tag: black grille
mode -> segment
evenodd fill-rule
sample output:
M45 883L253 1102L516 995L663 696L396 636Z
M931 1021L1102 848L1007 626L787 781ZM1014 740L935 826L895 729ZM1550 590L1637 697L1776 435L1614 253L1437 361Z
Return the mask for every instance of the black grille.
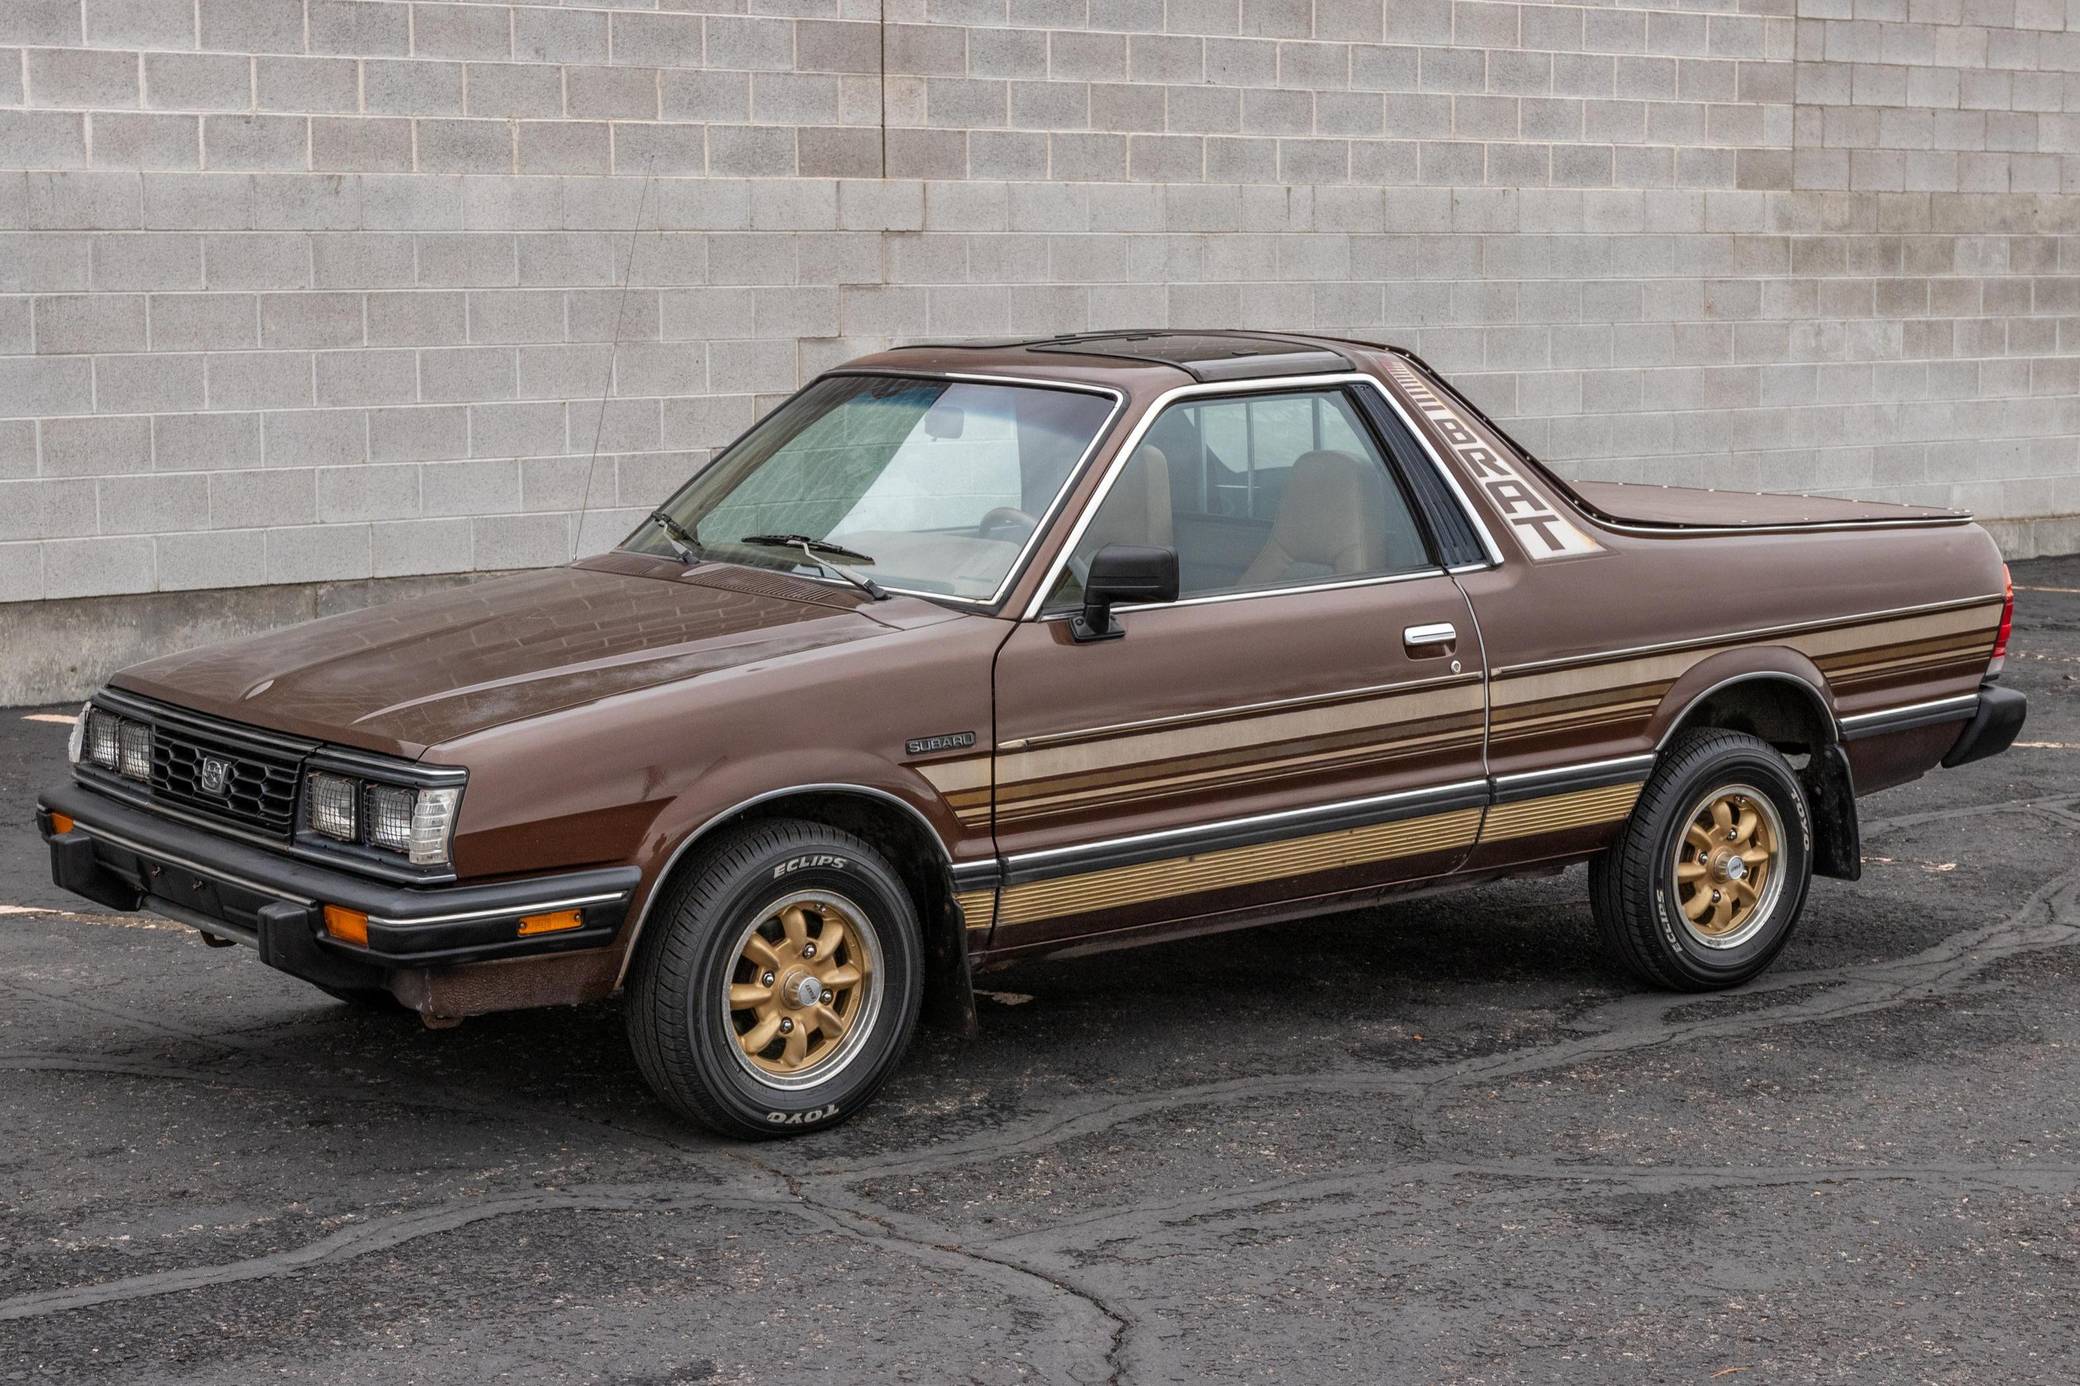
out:
M189 807L206 814L287 838L293 829L299 761L288 754L272 755L223 743L162 722L154 727L152 786L155 798ZM221 791L213 789L215 767L204 762L222 762L224 767Z

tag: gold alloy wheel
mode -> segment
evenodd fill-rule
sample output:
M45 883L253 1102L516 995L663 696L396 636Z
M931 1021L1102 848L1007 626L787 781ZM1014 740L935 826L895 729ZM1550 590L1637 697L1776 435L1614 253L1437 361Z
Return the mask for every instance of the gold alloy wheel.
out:
M822 1081L849 1060L871 1027L881 995L878 942L862 911L843 898L820 891L799 891L777 900L743 931L726 985L725 1005L738 1059L761 1081L771 1086L798 1087Z
M1782 824L1772 801L1748 784L1713 789L1693 808L1676 848L1673 876L1678 907L1691 936L1706 947L1725 949L1747 942L1766 923L1781 887Z

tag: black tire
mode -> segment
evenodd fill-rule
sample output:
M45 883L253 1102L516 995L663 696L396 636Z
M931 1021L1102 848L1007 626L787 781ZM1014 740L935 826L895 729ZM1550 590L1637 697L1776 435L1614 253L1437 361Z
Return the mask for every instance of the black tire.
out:
M862 1108L898 1064L915 1029L923 988L924 963L918 912L893 867L867 843L848 833L804 820L771 820L728 833L667 881L638 945L627 1009L628 1034L640 1070L654 1092L673 1109L719 1134L756 1140L834 1126ZM837 999L859 1029L815 1064L831 1066L820 1080L814 1067L781 1079L801 1086L781 1087L745 1055L737 1040L740 1024L749 1029L749 1012L732 1013L724 998L733 978L753 979L741 967L746 931L755 926L777 928L780 906L808 895L859 911L864 940L835 952L853 966L867 946L867 978L880 974L879 989ZM831 916L812 904L808 916L821 938Z
M1590 864L1589 881L1592 910L1611 958L1646 982L1672 990L1701 991L1737 986L1762 973L1788 942L1802 912L1812 874L1813 846L1811 818L1804 791L1793 769L1771 745L1749 734L1706 728L1681 735L1664 751L1617 840ZM1753 789L1774 809L1781 831L1770 871L1782 874L1773 892L1766 888L1738 927L1711 942L1683 916L1675 876L1677 853L1695 814L1720 790Z

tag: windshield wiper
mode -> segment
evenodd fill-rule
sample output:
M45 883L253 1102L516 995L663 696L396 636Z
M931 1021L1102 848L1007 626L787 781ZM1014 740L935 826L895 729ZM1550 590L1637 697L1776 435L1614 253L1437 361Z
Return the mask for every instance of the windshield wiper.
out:
M648 519L659 526L669 543L681 560L690 566L701 561L701 552L698 537L660 508L650 513Z
M888 600L890 594L870 577L818 555L828 554L868 564L876 562L870 555L801 534L778 533L741 536L735 543L752 546L800 549L811 562L851 583L876 601Z

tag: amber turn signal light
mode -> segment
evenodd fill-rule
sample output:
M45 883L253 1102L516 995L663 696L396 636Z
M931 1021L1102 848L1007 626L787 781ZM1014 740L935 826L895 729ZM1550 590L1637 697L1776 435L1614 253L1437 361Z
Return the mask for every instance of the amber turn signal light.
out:
M61 813L51 812L50 817L53 834L60 835L74 831L75 821L68 816Z
M325 931L328 936L337 940L364 947L368 944L368 919L365 913L327 904L323 910Z
M517 936L521 937L565 931L580 928L583 924L582 911L572 909L523 917L518 925Z

